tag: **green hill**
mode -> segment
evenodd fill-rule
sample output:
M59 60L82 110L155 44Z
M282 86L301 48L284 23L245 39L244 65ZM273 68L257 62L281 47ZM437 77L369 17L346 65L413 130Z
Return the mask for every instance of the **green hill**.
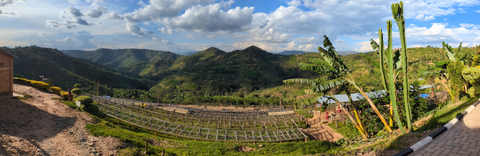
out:
M131 88L148 89L153 93L167 94L171 95L176 94L180 91L186 92L192 95L200 95L207 94L211 95L230 94L234 92L256 92L263 89L272 88L283 85L282 81L291 78L310 78L320 76L313 72L299 70L297 64L301 62L307 62L311 58L322 58L318 53L308 53L292 55L281 55L269 53L255 46L251 46L243 50L237 50L230 52L225 52L216 48L212 47L188 56L183 56L168 52L139 49L122 49L118 50L100 49L93 51L63 51L68 54L77 57L82 57L102 65L95 65L98 69L91 69L100 72L106 72L129 76L122 80L126 84L116 85L106 84L109 86L121 88ZM352 71L356 82L367 91L382 89L379 72L359 54L350 54L340 56ZM408 48L410 61L420 61L425 64L444 59L444 53L440 48L428 47L424 48ZM424 68L421 64L411 65L411 79L417 78L416 70ZM84 74L77 74L74 68L65 68L65 70L92 80L97 79L88 77ZM374 52L369 52L365 54L379 60ZM270 89L269 94L275 94L276 89ZM25 69L24 75L29 75L29 69ZM279 94L291 94L285 91L280 91ZM141 87L136 85L139 81L143 82ZM144 85L151 84L150 88ZM60 58L47 58L57 60ZM124 74L120 74L119 69ZM300 95L302 93L294 93Z
M72 50L63 50L62 52L70 56L74 57L88 60L98 64L104 65L110 68L115 69L122 70L129 69L131 66L140 62L154 62L158 60L175 60L182 56L171 52L142 49L109 49L101 48L94 51Z
M134 78L119 73L119 72L91 62L69 56L55 49L38 47L36 46L32 46L28 47L17 47L12 49L4 47L3 48L11 52L19 58L14 59L14 75L22 75L26 77L38 80L40 74L47 78L51 78L55 83L55 85L66 89L69 88L73 88L74 83L80 83L92 87L97 81L101 84L105 84L109 87L120 88L129 88L148 89L148 84L152 82Z
M293 56L274 55L254 46L242 50L238 50L227 53L216 48L209 48L203 51L189 56L185 56L174 61L162 60L149 64L142 64L145 68L134 66L137 69L143 69L139 74L160 82L150 90L154 92L158 91L166 94L180 90L191 92L194 94L213 94L215 95L229 93L241 90L250 92L255 90L282 85L283 79L298 77L310 77L316 74L297 70L296 61L290 60Z

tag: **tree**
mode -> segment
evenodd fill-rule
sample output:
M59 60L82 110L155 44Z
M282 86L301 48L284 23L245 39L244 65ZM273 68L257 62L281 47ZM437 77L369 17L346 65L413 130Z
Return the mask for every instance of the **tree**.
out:
M310 63L299 63L300 69L305 70L314 71L322 75L326 75L325 77L321 77L317 79L311 79L299 78L283 80L285 84L301 84L310 85L313 92L319 93L323 94L328 91L334 87L348 84L351 85L363 95L369 103L372 108L382 121L388 131L391 132L392 130L376 107L370 99L364 92L363 89L356 84L351 74L351 72L341 59L330 41L325 34L323 44L324 48L320 47L318 49L321 55L325 61L317 59L310 59ZM355 121L348 112L348 111L343 108L350 119L361 133L366 138L365 130L359 126L361 125ZM312 102L307 104L312 104L316 102ZM334 100L338 103L339 104L338 100Z

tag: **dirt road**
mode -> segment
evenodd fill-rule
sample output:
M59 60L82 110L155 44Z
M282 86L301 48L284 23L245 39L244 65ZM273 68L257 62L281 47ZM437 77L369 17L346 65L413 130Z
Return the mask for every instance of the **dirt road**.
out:
M27 94L33 97L26 100L16 99L0 99L0 155L50 155L73 156L108 155L117 155L119 148L124 147L124 143L115 138L95 137L88 134L84 127L88 124L97 122L85 112L80 112L65 105L57 100L51 98L61 98L57 95L37 90L31 87L14 84L14 92L23 95Z

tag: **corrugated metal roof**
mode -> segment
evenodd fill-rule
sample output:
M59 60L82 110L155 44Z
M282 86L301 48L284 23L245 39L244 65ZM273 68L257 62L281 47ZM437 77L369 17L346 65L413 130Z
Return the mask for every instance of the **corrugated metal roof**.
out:
M386 91L384 90L378 90L380 91L368 92L364 92L370 97L376 98L383 97L386 93ZM336 94L338 95L334 95L334 96L338 101L342 103L351 101L348 98L347 94ZM360 93L352 93L351 96L353 101L358 101L364 99L364 96ZM331 96L326 96L319 98L319 100L318 101L323 103L323 102L327 101L329 103L327 104L336 103L333 99L329 98ZM420 89L424 89L434 87L434 85L426 85L424 86L420 86L419 90Z

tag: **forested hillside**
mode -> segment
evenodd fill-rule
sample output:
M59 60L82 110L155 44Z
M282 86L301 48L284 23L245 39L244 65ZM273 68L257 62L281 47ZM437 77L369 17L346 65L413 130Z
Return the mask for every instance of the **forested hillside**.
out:
M60 86L69 87L76 83L80 83L93 87L97 80L106 87L149 90L153 93L159 93L163 95L172 95L183 92L200 95L219 95L230 94L234 92L253 92L283 85L283 80L291 78L306 78L319 77L313 72L298 70L298 62L308 62L310 58L321 58L318 53L310 53L291 55L284 55L272 54L254 46L249 47L243 50L237 50L230 52L225 52L213 47L188 56L183 56L168 52L138 49L123 49L119 50L101 49L94 51L62 51L73 56L80 57L89 57L85 60L71 57L55 49L32 46L28 47L6 48L19 57L15 61L15 67L14 74L37 79L40 74L51 79ZM377 69L359 54L341 55L345 63L353 72L354 77L358 84L367 91L371 90L382 89L379 78L380 73ZM442 49L430 47L408 49L412 64L412 72L411 77L418 77L416 70L424 69L425 64L430 64L434 61L445 60ZM363 53L378 60L376 52ZM270 90L268 94L276 94ZM303 93L295 93L299 96ZM287 93L282 90L282 94Z
M154 62L158 60L175 60L182 56L171 52L153 50L141 49L109 49L101 48L94 51L72 50L62 50L66 54L78 58L89 60L95 63L99 64L104 65L110 68L121 70L129 68L131 66L140 62Z
M97 81L101 84L116 88L129 88L148 89L148 85L150 82L143 80L130 77L126 75L122 75L118 71L112 70L103 66L95 64L89 61L76 58L67 55L55 49L38 47L36 46L29 46L31 47L2 48L11 52L19 58L14 59L14 75L38 80L40 75L41 75L52 80L56 85L65 89L72 88L75 83L81 83L88 87L94 87Z

